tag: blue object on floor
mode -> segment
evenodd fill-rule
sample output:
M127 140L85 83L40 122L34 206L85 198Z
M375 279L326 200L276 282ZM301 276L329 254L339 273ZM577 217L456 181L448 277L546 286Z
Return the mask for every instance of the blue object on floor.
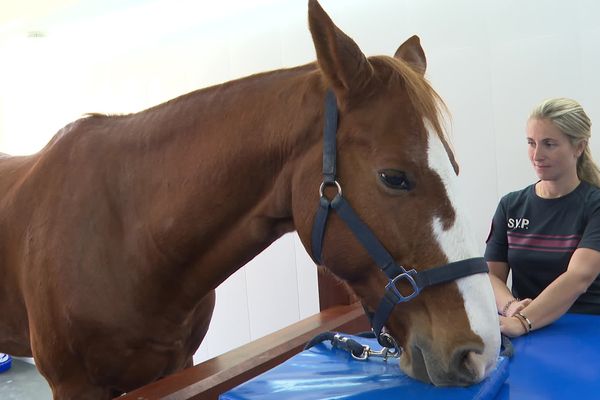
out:
M12 360L11 356L8 355L3 353L0 353L0 373L4 372L10 369L12 364Z
M372 357L365 361L354 360L347 351L331 347L329 341L317 345L296 355L280 365L242 384L220 396L219 400L276 400L283 399L292 400L351 399L355 400L394 399L410 399L429 400L442 399L465 400L490 400L495 398L508 376L509 360L503 357L499 358L497 367L488 378L479 384L468 387L437 387L417 381L409 377L400 370L398 361L393 359L386 361ZM344 335L352 338L363 344L367 344L374 350L382 349L376 340Z

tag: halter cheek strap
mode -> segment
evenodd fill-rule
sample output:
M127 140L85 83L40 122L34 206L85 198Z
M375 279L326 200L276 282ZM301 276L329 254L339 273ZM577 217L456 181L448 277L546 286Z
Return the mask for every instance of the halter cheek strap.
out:
M488 268L483 258L473 258L451 263L434 268L418 272L413 269L407 270L402 266L397 264L394 259L364 222L360 218L342 195L341 185L336 181L336 137L338 117L338 112L336 98L332 91L328 91L325 100L325 112L323 158L323 181L319 189L319 205L314 221L311 242L313 259L318 263L322 265L322 257L323 241L330 210L334 210L350 229L355 236L367 251L378 267L385 273L389 280L385 288L385 292L374 314L368 313L373 330L380 344L387 347L397 347L393 338L384 332L384 326L395 306L400 303L408 301L414 298L426 287L452 281L460 278L479 273L488 273ZM324 194L325 186L336 186L337 193L331 202ZM398 284L404 280L411 288L411 293L404 295L399 291Z

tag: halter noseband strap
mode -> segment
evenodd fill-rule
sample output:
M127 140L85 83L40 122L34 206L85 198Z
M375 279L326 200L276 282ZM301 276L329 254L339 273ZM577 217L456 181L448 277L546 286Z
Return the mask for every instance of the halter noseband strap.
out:
M323 181L319 189L319 207L314 220L311 240L313 257L318 263L322 263L322 246L329 212L332 208L347 225L378 266L390 280L385 288L385 293L374 314L369 316L373 330L380 344L387 347L397 347L392 338L384 332L384 326L393 309L397 304L411 300L419 294L421 290L429 286L440 284L478 273L488 273L487 265L482 258L473 258L452 263L419 272L413 269L407 270L402 266L397 264L393 258L369 228L360 218L342 195L341 185L336 180L336 137L338 117L337 101L333 92L328 90L325 101L325 112L323 158ZM324 187L336 185L337 193L331 202L324 194ZM406 296L401 293L397 285L403 280L411 286L412 292Z

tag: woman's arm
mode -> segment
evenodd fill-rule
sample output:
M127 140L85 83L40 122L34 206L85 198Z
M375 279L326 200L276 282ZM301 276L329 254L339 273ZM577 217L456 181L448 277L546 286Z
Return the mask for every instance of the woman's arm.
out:
M507 262L489 261L487 263L490 271L489 275L495 297L497 309L501 314L505 306L510 301L515 300L511 292L507 286L506 283L509 271Z
M519 300L514 298L506 283L509 271L509 267L506 262L488 261L488 266L490 271L489 275L495 297L498 313L504 316L511 316L517 312L521 311L526 306L530 303L530 299Z
M553 322L565 313L566 313L579 296L584 293L600 273L600 252L589 248L579 248L573 254L569 263L567 270L551 283L547 288L542 291L538 297L522 310L522 314L526 316L531 322L533 329L537 329L547 325Z
M513 317L514 314L524 310L525 307L531 303L532 299L525 299L521 300L515 299L510 290L506 285L509 269L507 262L496 262L488 261L488 266L490 270L490 279L496 301L498 312L501 316L499 318L501 332L510 337L516 337L528 332L523 325L516 317Z

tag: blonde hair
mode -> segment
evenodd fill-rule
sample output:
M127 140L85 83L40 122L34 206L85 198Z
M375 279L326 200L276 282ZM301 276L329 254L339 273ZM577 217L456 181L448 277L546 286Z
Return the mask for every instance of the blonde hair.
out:
M597 187L600 187L600 170L593 160L589 144L589 140L591 136L591 121L579 103L573 99L565 98L551 98L544 101L534 108L530 115L529 119L545 119L549 120L559 128L569 139L573 146L579 145L582 141L586 142L584 150L577 162L577 174L579 179L587 182Z

